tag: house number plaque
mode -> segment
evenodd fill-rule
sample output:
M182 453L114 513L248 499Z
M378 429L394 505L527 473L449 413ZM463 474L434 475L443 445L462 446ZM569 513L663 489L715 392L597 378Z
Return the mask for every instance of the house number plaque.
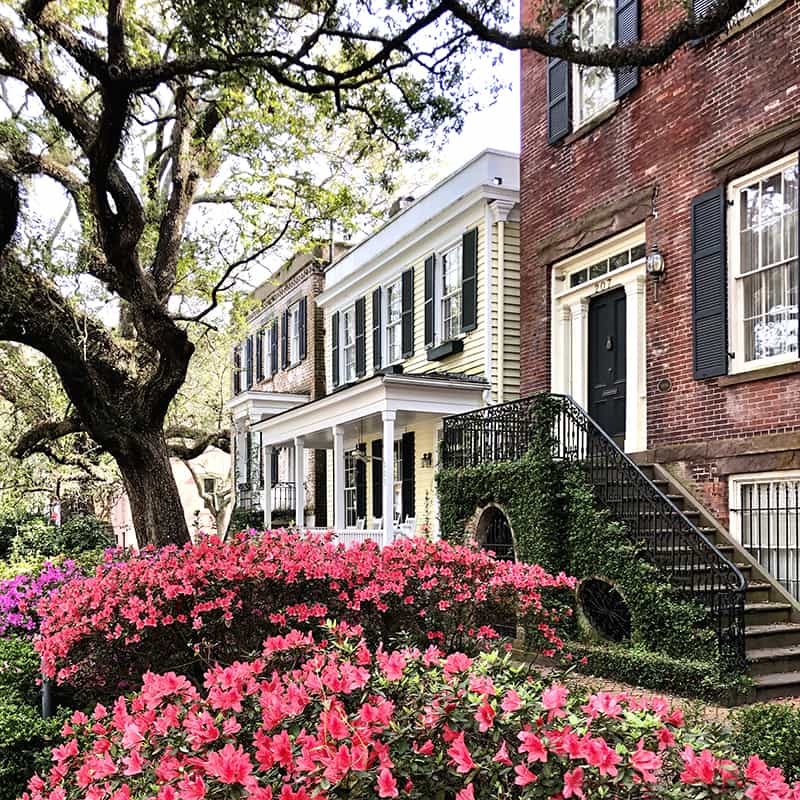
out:
M611 284L611 279L603 279L596 284L594 289L594 293L597 294L601 292L605 291L610 288Z

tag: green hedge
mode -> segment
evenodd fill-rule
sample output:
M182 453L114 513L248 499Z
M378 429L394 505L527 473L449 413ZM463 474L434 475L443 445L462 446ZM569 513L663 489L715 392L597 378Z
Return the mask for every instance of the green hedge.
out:
M721 663L716 637L703 606L681 596L637 550L620 525L614 522L606 511L598 507L580 467L554 460L547 418L549 411L546 402L533 412L541 418L538 429L544 432L523 458L513 462L489 463L477 467L444 469L437 474L442 533L448 540L463 541L466 535L465 527L476 511L493 502L504 511L513 530L517 557L522 561L540 564L550 571L564 571L580 579L598 577L611 582L626 602L631 618L631 637L621 647L605 641L576 613L578 629L570 634L594 648L599 673L659 689L668 689L713 698L742 683L739 676ZM636 655L624 663L619 654L626 651ZM604 660L598 655L605 647L609 653Z
M737 752L744 758L755 752L771 766L781 768L789 781L800 780L800 708L789 704L775 703L773 704L756 704L732 711L730 718L732 743Z

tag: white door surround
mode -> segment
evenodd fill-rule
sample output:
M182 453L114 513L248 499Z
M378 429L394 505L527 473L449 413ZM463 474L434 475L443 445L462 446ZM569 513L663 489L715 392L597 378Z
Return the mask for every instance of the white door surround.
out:
M645 241L644 225L640 225L556 264L552 268L551 305L551 387L553 392L571 395L582 408L588 408L588 330L589 304L592 298L620 287L624 287L626 298L626 428L624 446L626 453L645 450L647 445L646 386L646 269L644 256L592 278L588 278L592 266L626 251L641 252ZM578 276L579 282L571 276Z

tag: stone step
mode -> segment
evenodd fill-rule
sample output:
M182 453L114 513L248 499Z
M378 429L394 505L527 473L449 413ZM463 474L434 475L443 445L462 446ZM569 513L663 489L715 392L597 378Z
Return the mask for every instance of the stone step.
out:
M783 623L746 625L745 629L746 651L773 648L777 648L800 645L800 623L784 622Z
M749 667L749 673L753 676L796 671L800 670L800 644L781 647L770 647L748 650L746 656Z
M753 582L747 584L746 595L746 602L752 604L762 604L769 603L769 597L771 589L771 584L764 582ZM711 584L700 584L693 587L697 592L708 592L713 591L716 587Z
M789 603L767 602L763 603L746 603L744 608L745 612L745 625L771 624L775 623L788 622L792 607Z
M792 671L790 672L777 672L754 676L756 700L763 701L786 697L787 698L800 696L800 671Z

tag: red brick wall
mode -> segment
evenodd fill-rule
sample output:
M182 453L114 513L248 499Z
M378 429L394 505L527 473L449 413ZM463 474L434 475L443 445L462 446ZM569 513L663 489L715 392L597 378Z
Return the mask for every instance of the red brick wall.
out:
M323 313L316 305L315 298L322 290L324 283L324 275L321 267L309 266L291 278L272 293L263 304L259 316L266 310L265 322L278 319L278 333L280 337L283 312L303 296L307 297L307 357L294 367L283 369L281 363L280 338L278 345L278 372L271 378L254 384L253 389L267 391L308 394L312 400L325 395L325 382Z
M656 301L650 285L647 289L648 446L800 430L800 374L722 387L717 379L698 382L693 379L690 259L690 204L693 197L720 184L710 165L755 134L800 114L800 2L793 0L728 39L681 50L667 66L642 71L640 83L609 120L577 140L547 144L545 59L527 52L522 58L522 293L522 392L548 389L550 384L550 266L537 255L539 244L566 223L645 187L658 184L658 242L668 267ZM644 37L656 36L676 10L664 11L659 0L643 0L642 27ZM660 394L657 383L669 377L673 389ZM648 240L653 236L653 220L648 221Z

